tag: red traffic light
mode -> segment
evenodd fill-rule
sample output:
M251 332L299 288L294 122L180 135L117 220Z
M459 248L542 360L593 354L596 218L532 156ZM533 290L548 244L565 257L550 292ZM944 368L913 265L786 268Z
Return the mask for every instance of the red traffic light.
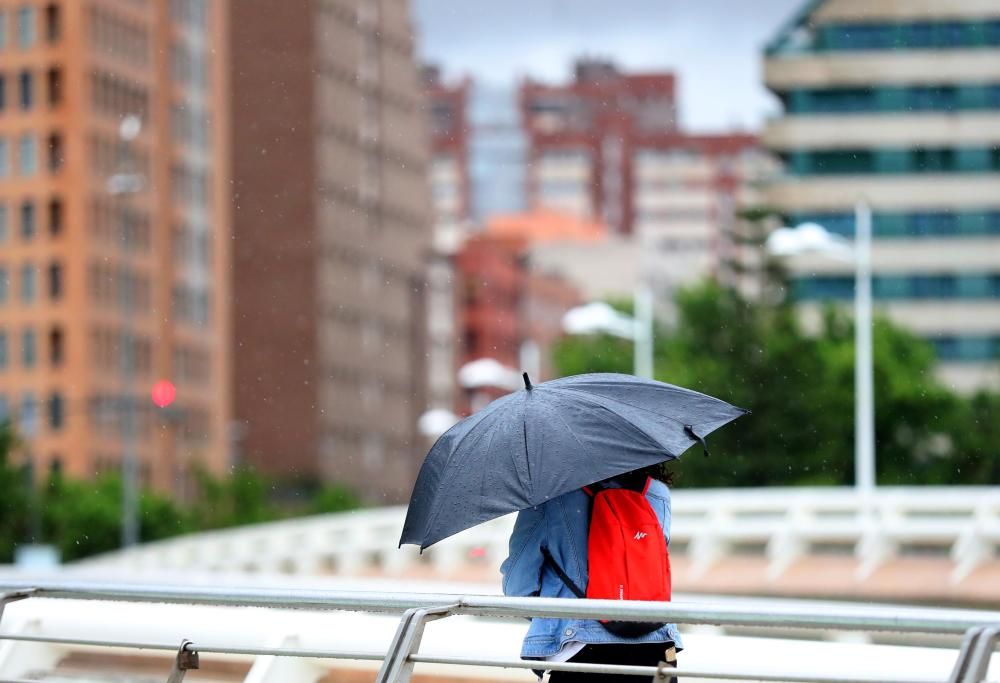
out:
M174 384L167 380L161 380L155 383L151 391L151 397L154 404L161 408L165 408L171 404L176 398L176 388Z

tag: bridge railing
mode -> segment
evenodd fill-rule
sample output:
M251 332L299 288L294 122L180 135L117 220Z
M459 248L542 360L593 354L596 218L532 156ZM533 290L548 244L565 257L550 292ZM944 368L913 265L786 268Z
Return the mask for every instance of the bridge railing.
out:
M848 488L808 488L678 490L673 493L672 556L687 558L694 576L730 554L756 552L767 558L771 575L778 575L795 560L812 555L836 553L857 558L862 575L899 556L932 555L951 560L951 580L958 583L982 563L1000 557L1000 489L985 487L944 487L882 488L867 499ZM396 548L406 510L396 507L320 516L206 533L159 542L89 560L89 566L111 565L135 570L172 569L303 574L335 573L342 575L377 572L391 575L426 566L445 574L473 562L498 567L505 556L513 519L511 515L480 526L440 543L420 555L413 547Z
M431 655L419 652L425 625L430 621L460 614L504 619L536 617L620 620L776 628L929 634L966 634L947 683L977 683L986 680L992 655L1000 641L1000 612L849 605L803 606L777 605L766 610L737 605L588 600L465 595L259 589L53 582L7 582L0 586L0 639L87 646L177 651L168 683L180 683L188 670L199 668L200 654L234 654L336 660L382 660L377 683L408 683L415 664L453 665L628 674L665 681L674 676L705 679L785 681L894 683L914 679L866 674L865 662L859 660L852 676L825 673L821 661L812 661L802 671L778 672L767 669L761 661L747 661L744 670L609 665L485 659L471 654ZM341 610L366 613L403 613L391 643L386 652L280 647L241 647L186 640L184 632L177 632L173 642L146 642L100 639L101 624L93 624L94 636L86 639L29 633L10 633L2 630L3 607L14 601L40 598L111 602L158 603L192 606L248 607L311 610Z

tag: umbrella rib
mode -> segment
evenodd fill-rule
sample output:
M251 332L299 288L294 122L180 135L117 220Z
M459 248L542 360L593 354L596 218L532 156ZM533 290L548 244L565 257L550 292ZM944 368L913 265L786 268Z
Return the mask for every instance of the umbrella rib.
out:
M533 480L530 462L531 460L528 449L527 426L527 412L526 409L522 421L522 432L525 456L525 465L527 470L528 480L528 489L529 487L528 499L533 501Z
M660 413L649 408L624 401L616 398L600 395L601 399L627 406L634 409L644 411L663 419L669 420L683 427L689 426L689 424L672 416ZM561 387L557 390L570 392L585 397L593 403L597 403L594 399L597 395L571 388L563 388ZM725 404L725 402L705 395L707 397ZM698 425L690 425L692 427Z
M668 452L666 447L662 443L636 424L608 407L595 400L596 397L586 392L567 390L579 395L580 398L592 404L613 415L632 427L641 434L654 446ZM657 416L662 417L683 425L683 423L675 418L657 413L646 409L640 408ZM621 402L625 405L633 406L627 403Z

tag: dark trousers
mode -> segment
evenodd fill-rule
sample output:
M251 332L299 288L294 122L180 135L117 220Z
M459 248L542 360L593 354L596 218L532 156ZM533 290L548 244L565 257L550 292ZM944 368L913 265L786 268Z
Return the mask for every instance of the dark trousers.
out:
M610 644L588 645L568 661L575 663L613 664L643 666L656 666L665 658L665 651L670 643L643 643L641 644ZM561 671L552 671L548 683L639 683L646 680L644 677L618 674L595 674ZM671 679L672 683L677 679Z

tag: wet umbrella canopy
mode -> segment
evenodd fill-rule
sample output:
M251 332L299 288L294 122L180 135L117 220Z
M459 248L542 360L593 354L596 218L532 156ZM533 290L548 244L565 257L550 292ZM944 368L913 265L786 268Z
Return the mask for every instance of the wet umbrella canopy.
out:
M427 547L451 535L505 514L534 506L559 495L603 479L679 457L688 448L722 426L748 412L716 398L676 386L622 374L598 373L567 377L533 386L525 374L526 388L503 397L452 427L435 443L424 461L412 494L400 542Z

